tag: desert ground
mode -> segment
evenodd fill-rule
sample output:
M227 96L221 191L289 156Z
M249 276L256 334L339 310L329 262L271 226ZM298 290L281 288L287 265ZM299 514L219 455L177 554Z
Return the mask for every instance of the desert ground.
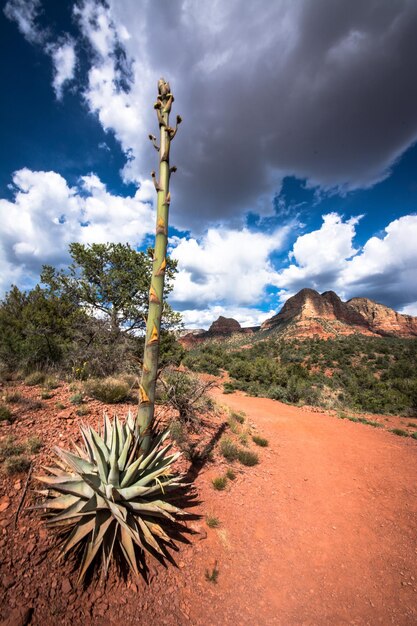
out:
M0 518L1 587L0 616L2 626L72 624L107 626L138 624L216 626L225 624L294 626L385 625L407 626L417 623L417 441L317 411L238 393L225 395L218 389L213 393L218 403L233 410L246 412L246 425L268 440L268 447L256 449L261 463L252 468L233 463L236 476L223 491L213 490L212 479L225 472L229 466L216 450L208 463L194 468L184 462L183 468L193 480L196 504L187 525L186 543L180 541L170 563L149 562L148 581L119 577L114 569L104 583L94 573L83 588L76 587L71 564L57 562L54 541L36 512L29 510L35 499L35 475L52 459L52 447L58 440L64 448L76 436L80 421L98 421L104 407L98 400L89 402L90 415L79 418L74 407L68 405L69 389L64 385L36 411L19 406L14 424L1 424L0 437L14 436L18 442L35 435L43 439L43 449L30 457L34 466L23 505L17 517L28 474L1 475ZM205 425L200 437L214 437L223 424L221 414L215 423ZM35 400L39 390L19 385L20 393ZM206 525L209 516L219 519L216 529ZM389 426L401 425L401 418L390 418ZM55 408L58 399L68 407L60 411ZM129 407L117 406L120 416Z

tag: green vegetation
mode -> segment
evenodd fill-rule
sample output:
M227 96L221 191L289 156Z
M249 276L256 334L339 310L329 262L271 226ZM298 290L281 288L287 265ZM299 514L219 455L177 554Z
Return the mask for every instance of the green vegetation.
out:
M224 458L229 461L233 461L237 459L239 455L239 449L230 437L224 436L220 442L220 451Z
M207 570L206 569L205 576L206 580L211 583L216 584L218 579L219 571L217 568L217 561L211 571Z
M76 393L70 397L70 403L75 405L79 405L82 404L84 397L82 393Z
M212 484L214 489L220 491L224 490L226 488L227 484L227 478L224 476L220 476L212 479Z
M103 379L90 379L84 384L84 388L87 394L92 397L105 403L113 404L126 401L129 397L130 391L130 385L125 381L121 379L113 377L107 377Z
M253 442L257 445L261 447L267 447L268 445L268 441L267 439L257 435L253 435L252 438Z
M26 377L24 381L26 385L31 386L35 386L44 383L45 379L45 375L43 372L39 371L34 371Z
M220 523L219 519L217 517L209 515L207 515L206 518L206 523L209 528L215 528L219 527Z
M164 558L164 546L171 542L172 522L184 513L167 500L172 491L182 486L171 465L179 458L179 453L170 455L166 442L168 431L152 438L150 449L145 453L134 453L142 448L143 436L135 434L135 419L131 415L122 423L116 417L112 422L106 417L99 433L87 426L82 428L83 442L75 453L56 448L59 459L59 467L51 468L50 475L37 477L39 481L45 484L51 495L37 507L43 511L47 511L48 525L63 535L64 540L60 545L60 557L84 547L84 557L80 565L78 581L82 581L97 552L103 556L101 564L105 577L111 559L114 545L125 558L127 564L135 575L139 576L140 567L135 545L143 552L147 550ZM81 516L74 516L74 512L81 512ZM55 480L57 471L60 481Z
M232 481L236 479L236 475L235 471L231 468L228 468L225 474L227 479L232 480Z
M126 244L93 244L88 246L73 242L69 247L72 262L66 270L57 270L49 266L44 267L40 277L40 284L26 293L13 286L0 303L0 365L4 371L3 376L21 369L27 376L25 383L29 385L43 384L47 392L58 384L55 376L44 374L49 370L70 375L81 380L94 376L113 375L133 367L143 349L143 339L140 332L144 330L149 298L149 283L153 265L152 258L153 251L138 252ZM184 351L168 330L178 326L179 317L165 302L162 323L160 347L160 364L179 363ZM171 291L177 264L167 258L165 295Z
M307 404L329 408L346 408L356 412L363 412L412 416L417 415L417 340L409 339L367 337L356 335L327 340L317 339L281 339L272 333L264 334L262 339L256 339L250 348L241 349L236 341L218 343L214 341L203 344L189 351L183 359L184 364L195 371L219 374L222 369L228 371L230 382L223 384L228 391L241 390L251 395L269 397L283 402Z
M398 436L404 437L408 437L409 436L408 432L402 429L398 428L394 428L389 431Z
M21 472L27 471L31 465L31 461L26 457L24 453L33 454L38 453L44 443L37 437L31 437L27 439L27 441L21 443L16 441L14 437L10 436L0 442L0 462L2 466L2 469L6 474L11 475Z
M256 453L246 449L239 449L238 454L238 459L241 464L247 466L253 466L258 464L259 462L259 458L257 454Z
M0 422L3 421L10 421L12 418L12 413L10 409L5 405L4 404L0 404Z

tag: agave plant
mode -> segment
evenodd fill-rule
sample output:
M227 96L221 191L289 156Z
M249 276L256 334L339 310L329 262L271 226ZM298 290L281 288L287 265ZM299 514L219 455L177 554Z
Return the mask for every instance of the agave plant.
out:
M136 434L135 422L129 414L123 424L116 416L112 422L105 415L103 428L96 432L91 426L82 426L81 431L84 446L74 445L75 453L55 448L59 460L54 467L43 467L49 475L36 477L49 488L38 492L47 497L37 508L45 510L48 525L64 535L60 549L61 556L84 547L78 580L82 581L95 556L101 554L101 565L105 576L115 548L119 548L130 569L139 577L137 553L143 555L145 551L166 557L165 546L172 542L166 525L186 513L168 502L170 491L184 486L172 472L172 465L181 453L169 454L172 444L165 444L168 431L153 435L151 445L146 452L141 452L141 437Z

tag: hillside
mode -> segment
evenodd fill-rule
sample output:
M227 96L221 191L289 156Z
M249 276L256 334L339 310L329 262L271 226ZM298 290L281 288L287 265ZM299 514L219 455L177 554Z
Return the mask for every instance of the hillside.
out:
M244 334L253 335L258 338L268 335L272 332L283 337L298 338L318 337L329 338L357 334L376 336L409 338L417 336L417 318L401 314L386 306L365 298L354 298L344 303L334 291L327 291L321 294L314 290L305 288L287 300L280 312L264 322L260 327L242 328L235 319L220 317L210 326L208 331L190 331L180 339L184 346L191 346L213 338Z

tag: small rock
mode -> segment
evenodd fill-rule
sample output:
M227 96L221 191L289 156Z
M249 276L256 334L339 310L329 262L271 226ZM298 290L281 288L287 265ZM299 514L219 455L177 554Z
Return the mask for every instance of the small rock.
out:
M18 491L21 489L22 485L21 480L17 480L14 484L14 488L17 492Z
M72 586L70 581L67 578L62 581L61 589L62 587L62 593L66 595L72 592Z
M10 500L8 496L3 496L0 500L0 512L2 512L6 510L9 506L10 504Z

